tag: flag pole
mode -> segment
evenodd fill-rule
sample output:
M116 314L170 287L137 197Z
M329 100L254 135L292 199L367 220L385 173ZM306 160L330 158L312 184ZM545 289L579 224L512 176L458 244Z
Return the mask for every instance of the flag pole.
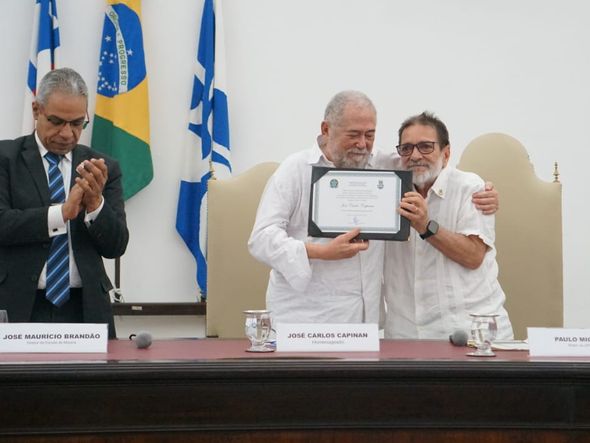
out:
M210 177L206 184L208 191L208 186L209 186L208 181L210 180L216 180L214 163L211 157L208 161L209 163L209 167ZM199 295L197 301L197 302L201 302L204 300L206 303L206 294L200 287L199 290ZM207 194L207 199L208 197L208 192Z
M211 158L209 160L209 169L211 174L210 179L210 180L214 180L218 179L215 177L215 169L214 164Z
M120 283L121 264L120 257L116 257L118 258L115 258L115 280L114 297L114 301L115 303L119 303L124 302L123 296Z

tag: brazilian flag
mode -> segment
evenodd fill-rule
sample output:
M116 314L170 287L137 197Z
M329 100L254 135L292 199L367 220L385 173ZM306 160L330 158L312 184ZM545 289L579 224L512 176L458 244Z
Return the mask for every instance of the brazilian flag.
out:
M134 195L148 184L153 179L153 169L149 141L149 124L148 87L142 37L140 0L108 0L108 5L105 14L99 63L96 106L91 144L93 148L118 160L123 174L123 193L125 200Z

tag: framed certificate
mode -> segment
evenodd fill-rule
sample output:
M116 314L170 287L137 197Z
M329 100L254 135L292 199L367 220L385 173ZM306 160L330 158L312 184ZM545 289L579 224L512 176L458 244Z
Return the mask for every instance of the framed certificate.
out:
M312 178L308 230L309 236L320 237L335 237L356 227L361 228L360 239L371 239L405 241L409 238L410 222L397 212L402 196L412 189L412 175L410 171L358 169L338 169L313 166L312 171Z

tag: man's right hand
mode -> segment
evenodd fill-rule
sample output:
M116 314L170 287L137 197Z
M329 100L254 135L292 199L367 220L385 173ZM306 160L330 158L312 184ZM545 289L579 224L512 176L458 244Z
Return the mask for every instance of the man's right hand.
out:
M369 241L354 241L360 232L360 228L355 228L355 229L340 235L335 238L328 243L321 244L319 243L307 243L305 244L308 257L311 259L336 260L353 257L361 251L366 250L369 245Z
M69 194L67 199L62 206L62 215L64 221L75 219L80 212L83 208L82 201L84 194L83 189L76 183L70 190Z
M76 178L76 183L84 190L83 205L88 213L95 211L102 204L102 192L107 181L108 177L108 170L106 165L104 159L94 159L86 160L79 164L76 169L80 177Z

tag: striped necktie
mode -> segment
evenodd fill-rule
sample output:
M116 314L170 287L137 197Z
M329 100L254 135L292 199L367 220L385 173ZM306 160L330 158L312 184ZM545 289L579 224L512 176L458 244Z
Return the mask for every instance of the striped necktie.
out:
M48 257L46 273L46 297L50 302L59 307L63 305L69 298L69 258L68 233L53 237ZM59 204L65 202L65 192L63 178L59 166L62 156L49 152L45 156L49 164L48 174L50 199L52 204Z

